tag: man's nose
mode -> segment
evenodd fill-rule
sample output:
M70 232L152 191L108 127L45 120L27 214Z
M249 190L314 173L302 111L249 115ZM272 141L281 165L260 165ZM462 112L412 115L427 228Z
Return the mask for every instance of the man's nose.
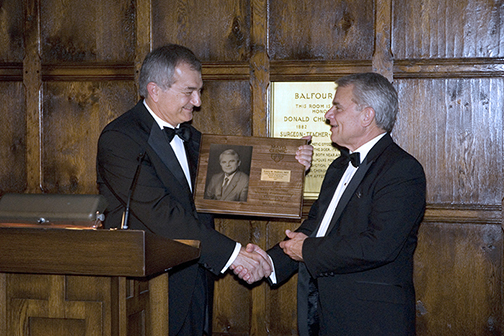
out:
M329 119L334 116L334 111L335 107L334 106L330 108L325 114L326 115L324 115L326 119Z
M191 98L191 104L197 107L199 107L201 104L201 94L200 92L195 90L196 91L193 91Z

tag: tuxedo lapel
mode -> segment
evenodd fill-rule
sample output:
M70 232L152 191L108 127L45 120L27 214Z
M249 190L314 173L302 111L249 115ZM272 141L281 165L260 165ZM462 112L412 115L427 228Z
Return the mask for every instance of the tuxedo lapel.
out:
M189 126L191 130L191 137L189 141L184 143L186 151L191 178L191 183L194 189L196 179L197 171L199 156L199 135L192 131L195 129Z
M310 236L315 237L321 224L323 217L329 206L331 202L332 198L341 179L346 169L347 165L340 162L343 161L338 158L330 165L326 173L326 177L323 182L317 203L320 204L318 216L319 220L315 228L312 232Z
M182 187L185 188L188 193L191 193L189 186L184 173L174 152L163 130L162 131L155 121L152 126L149 138L148 143L160 158L161 160L175 177Z
M321 210L323 214L327 209L337 187L339 182L341 179L346 169L346 165L342 165L337 160L333 165L328 168L326 175L330 176L328 180L324 182L323 186L321 188L321 193L318 202L324 206Z
M334 214L328 227L327 232L330 232L333 228L355 191L363 179L372 163L365 160L359 167L358 169L345 190L342 195L335 210Z
M388 133L381 138L370 151L363 162L361 164L347 187L341 197L336 208L327 231L328 233L332 230L337 222L343 211L346 207L349 201L354 194L357 188L361 183L370 167L373 163L385 149L389 145L394 142Z

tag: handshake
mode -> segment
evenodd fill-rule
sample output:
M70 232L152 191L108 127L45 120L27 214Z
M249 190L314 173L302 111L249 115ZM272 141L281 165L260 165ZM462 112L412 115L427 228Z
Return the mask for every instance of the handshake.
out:
M256 282L270 275L272 271L272 267L270 259L266 252L257 245L250 243L244 249L242 246L238 255L230 268L239 278L245 281L249 284Z
M230 268L239 278L251 284L262 279L262 278L270 276L273 270L272 262L267 253L255 244L250 243L244 248L242 247L237 257ZM303 233L286 230L287 239L283 241L279 244L285 254L289 256L291 259L302 262L303 261L302 250L303 244L307 236Z

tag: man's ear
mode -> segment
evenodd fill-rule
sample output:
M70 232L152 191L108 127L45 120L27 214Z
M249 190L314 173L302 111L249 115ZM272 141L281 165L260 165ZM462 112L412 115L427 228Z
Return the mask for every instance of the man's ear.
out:
M375 112L373 108L368 106L364 108L361 115L362 115L362 123L364 127L371 125L371 124L375 118Z
M153 82L149 82L147 85L147 90L149 95L154 102L158 102L159 92L160 88L157 84Z

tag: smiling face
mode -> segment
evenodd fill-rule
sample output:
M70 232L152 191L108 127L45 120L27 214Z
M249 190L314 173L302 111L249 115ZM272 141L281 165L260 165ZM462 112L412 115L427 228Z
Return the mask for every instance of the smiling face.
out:
M154 113L163 120L175 127L181 123L190 121L193 117L193 108L201 106L201 92L203 84L200 72L191 68L187 63L181 63L175 67L173 78L173 84L165 90L155 83L151 81L148 85L148 89L149 95L146 99L147 103Z
M240 161L237 155L223 153L223 154L220 155L220 164L223 172L227 175L233 174L238 168L239 167L241 162Z
M331 136L332 142L349 149L353 151L363 144L362 139L365 135L365 127L363 127L362 119L364 111L353 101L353 85L342 87L338 87L333 102L333 106L326 112L325 117L330 122L332 135Z

